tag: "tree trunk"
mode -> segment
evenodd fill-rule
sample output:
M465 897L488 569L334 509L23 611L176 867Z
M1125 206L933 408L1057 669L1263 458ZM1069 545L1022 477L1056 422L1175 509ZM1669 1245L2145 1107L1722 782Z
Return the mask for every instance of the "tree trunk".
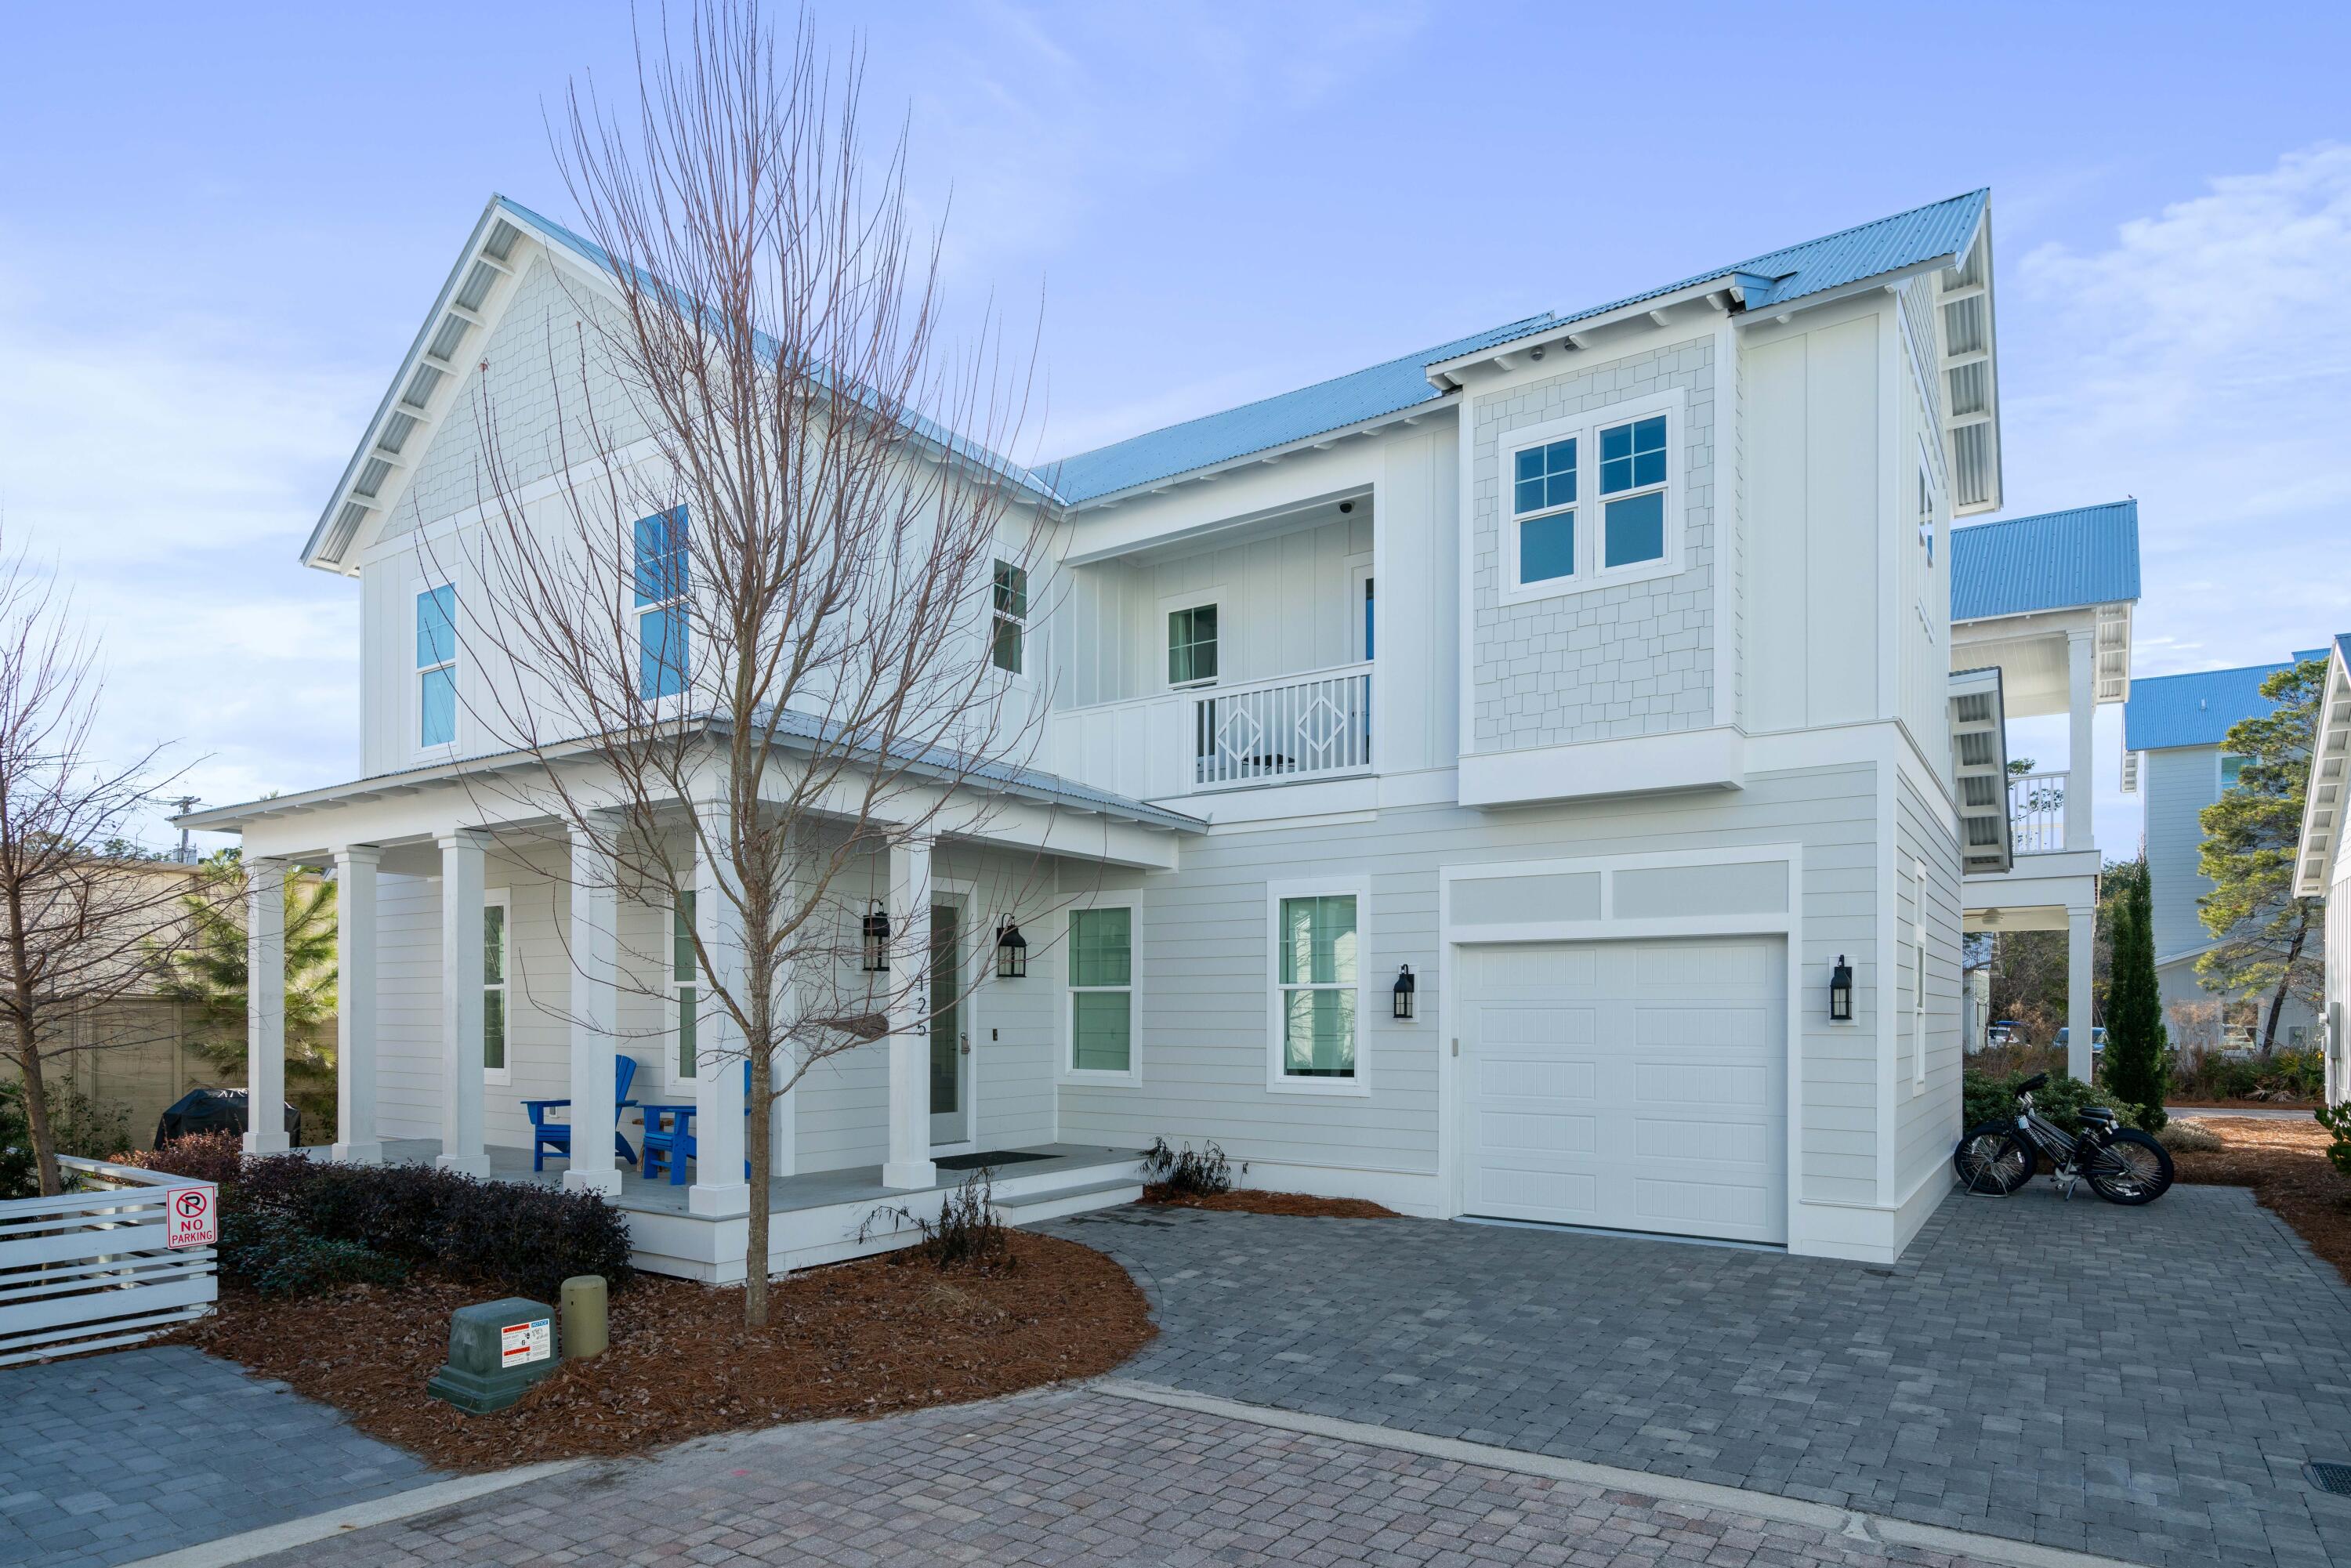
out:
M2287 996L2294 966L2304 945L2309 926L2309 915L2305 906L2283 967L2279 982L2271 1002L2262 1039L2262 1054L2265 1060L2272 1054L2279 1017Z
M62 1192L62 1178L49 1116L47 1090L37 1039L29 1024L20 1019L16 1028L16 1052L28 1130L35 1154L41 1196L57 1197Z
M771 1124L775 1110L771 1094L773 1053L761 1042L750 1042L748 1094L750 1113L747 1133L750 1187L747 1195L745 1320L747 1328L765 1328L768 1322L768 1261L771 1222L769 1187L772 1143Z

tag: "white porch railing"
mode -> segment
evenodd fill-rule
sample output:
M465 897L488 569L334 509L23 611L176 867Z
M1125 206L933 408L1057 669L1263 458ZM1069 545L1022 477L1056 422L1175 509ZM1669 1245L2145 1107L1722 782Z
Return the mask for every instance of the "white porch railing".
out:
M2015 854L2058 852L2065 849L2065 804L2069 774L2059 772L2013 776L2009 782L2009 810Z
M1370 666L1364 664L1314 674L1202 691L1193 695L1193 780L1201 789L1291 781L1363 771L1371 766Z
M166 1244L165 1206L170 1190L211 1183L67 1155L59 1160L78 1189L57 1197L0 1201L0 1365L132 1343L209 1312L217 1293L215 1253L210 1247L172 1250Z

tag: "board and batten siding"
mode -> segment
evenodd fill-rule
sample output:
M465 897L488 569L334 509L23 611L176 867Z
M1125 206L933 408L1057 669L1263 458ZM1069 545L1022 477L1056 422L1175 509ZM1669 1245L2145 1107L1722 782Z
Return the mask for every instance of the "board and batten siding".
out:
M1141 890L1136 1043L1142 1079L1135 1086L1063 1085L1060 1134L1067 1141L1127 1146L1215 1140L1237 1161L1425 1176L1437 1174L1438 1068L1438 870L1446 866L1800 841L1805 849L1799 940L1805 986L1824 997L1827 969L1841 951L1854 960L1860 1007L1876 1005L1876 936L1881 896L1875 766L1861 764L1755 776L1736 794L1664 794L1487 815L1447 806L1384 810L1373 821L1217 833L1187 843L1181 870L1149 876ZM1360 1044L1368 1096L1270 1091L1268 883L1367 877L1370 892L1360 970L1367 996ZM1804 1009L1802 1195L1864 1205L1877 1202L1878 1068L1874 1032L1827 1026L1823 1008ZM1419 979L1417 1020L1394 1021L1385 999L1399 966L1409 963Z

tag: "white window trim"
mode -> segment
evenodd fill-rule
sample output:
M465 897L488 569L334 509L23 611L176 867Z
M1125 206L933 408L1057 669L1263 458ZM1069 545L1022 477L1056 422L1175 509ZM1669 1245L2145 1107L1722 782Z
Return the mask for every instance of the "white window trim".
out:
M1222 612L1227 591L1222 586L1161 597L1156 622L1158 689L1165 691L1196 691L1212 688L1225 681L1228 647L1227 619ZM1168 618L1176 612L1210 606L1218 610L1217 653L1218 674L1214 676L1185 683L1175 683L1167 677L1168 644Z
M1928 943L1926 925L1927 869L1923 860L1914 862L1912 939L1913 1027L1913 1067L1912 1092L1915 1097L1924 1093L1927 1086L1927 981Z
M1683 571L1687 522L1685 497L1687 441L1686 390L1676 388L1506 433L1497 441L1497 505L1500 547L1499 602L1508 606L1677 575ZM1599 494L1599 434L1601 430L1662 413L1667 417L1664 555L1659 559L1610 569L1601 566L1605 498ZM1522 521L1570 509L1561 507L1520 517L1513 509L1512 479L1518 453L1569 437L1577 437L1576 570L1568 577L1529 583L1520 581L1519 528Z
M1369 977L1375 967L1372 962L1369 879L1358 877L1268 882L1266 910L1268 1088L1277 1093L1330 1095L1361 1098L1369 1096L1371 1014ZM1357 963L1354 1075L1350 1079L1293 1077L1284 1073L1282 984L1280 978L1280 905L1285 899L1350 894L1356 900Z
M407 747L411 755L421 762L444 759L456 756L465 727L464 664L455 629L463 612L464 593L450 577L419 575L411 580L408 605L407 644L411 655L403 706ZM425 594L445 587L453 590L452 657L446 665L420 665L414 659L419 601ZM445 667L451 670L454 705L451 741L429 746L422 742L422 682L425 673Z
M2215 801L2225 795L2231 787L2227 775L2227 762L2232 758L2238 758L2243 764L2249 764L2252 761L2251 755L2230 752L2224 747L2215 750L2214 763Z
M1057 1053L1057 1081L1072 1085L1137 1087L1143 1083L1142 1057L1144 911L1138 894L1121 894L1077 899L1065 905L1061 962L1061 997L1058 1005ZM1122 909L1129 913L1129 981L1126 987L1077 987L1071 980L1073 954L1069 944L1067 913ZM1074 997L1088 992L1123 990L1129 996L1129 1062L1124 1071L1074 1067Z
M1948 528L1944 526L1941 491L1922 440L1917 476L1922 514L1916 522L1919 554L1917 592L1914 599L1914 610L1928 643L1936 642L1936 622L1926 607L1936 600L1935 587L1938 565L1948 557ZM1948 590L1941 597L1948 603Z
M1024 688L1035 685L1037 663L1035 639L1039 627L1036 615L1034 566L1018 553L991 553L990 575L985 588L985 622L981 657L988 673L999 681ZM996 568L1000 566L1015 569L1023 574L1025 610L1017 616L998 610L995 600ZM1020 671L1008 671L995 664L994 653L997 623L999 619L1013 621L1019 629Z
M665 1052L664 1065L664 1092L699 1089L699 1035L708 988L700 976L698 953L695 961L695 978L683 982L675 977L676 912L674 903L662 908L660 959L664 974L664 1013ZM679 1071L680 1006L677 988L689 984L697 989L697 1052L693 1074Z
M631 570L622 585L623 608L631 613L634 638L637 701L647 706L657 718L682 716L694 689L693 641L691 623L692 578L690 549L688 546L687 591L671 600L636 604L634 591L640 563L634 559L632 525ZM674 607L687 607L687 645L684 668L680 673L680 691L657 697L646 696L642 685L644 617ZM672 512L687 509L687 503L681 502L662 511Z
M1369 554L1348 557L1350 592L1349 601L1350 641L1353 662L1359 664L1373 662L1376 649L1365 647L1364 607L1366 584L1375 584L1376 570L1374 559ZM1373 641L1375 646L1377 633L1374 627Z
M485 996L493 988L504 992L505 1065L497 1069L484 1068L485 1084L501 1086L511 1085L516 1048L516 1018L515 1009L517 966L515 933L511 889L486 889L484 895L485 910L495 907L503 911L502 929L505 946L504 980L494 987L486 979L481 983Z

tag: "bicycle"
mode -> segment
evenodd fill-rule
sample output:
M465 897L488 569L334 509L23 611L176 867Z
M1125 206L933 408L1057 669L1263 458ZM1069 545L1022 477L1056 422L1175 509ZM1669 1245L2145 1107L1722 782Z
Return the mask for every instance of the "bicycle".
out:
M2048 1073L2036 1075L2016 1087L2017 1113L2012 1122L1986 1123L1963 1134L1952 1155L1955 1173L1969 1191L2006 1196L2022 1188L2036 1173L2044 1155L2052 1166L2052 1179L2069 1201L2075 1183L2086 1180L2094 1192L2110 1203L2140 1207L2162 1196L2173 1183L2174 1166L2169 1152L2155 1138L2139 1130L2120 1125L2113 1111L2094 1105L2082 1110L2082 1133L2071 1135L2034 1110L2032 1092L2048 1083Z

